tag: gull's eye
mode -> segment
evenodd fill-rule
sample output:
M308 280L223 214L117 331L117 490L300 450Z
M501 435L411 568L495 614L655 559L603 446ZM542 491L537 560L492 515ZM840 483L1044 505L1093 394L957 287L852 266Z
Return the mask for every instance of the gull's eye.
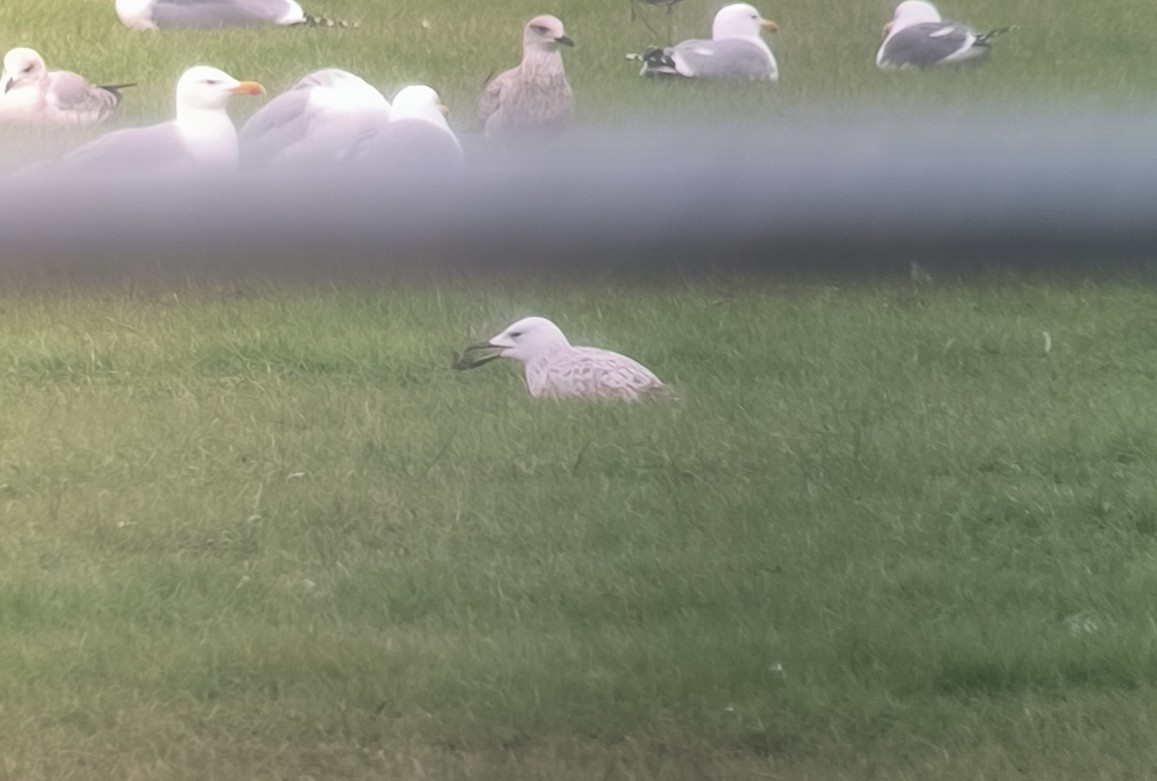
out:
M547 35L549 31L546 27L538 25L532 25L531 29L538 34L543 35Z
M207 79L204 83L210 86L214 86L220 83L216 80L211 79Z
M513 332L508 335L513 339L516 339L522 336L522 332Z
M33 70L33 66L34 65L30 64L26 66L25 66L22 71L24 73L29 73Z

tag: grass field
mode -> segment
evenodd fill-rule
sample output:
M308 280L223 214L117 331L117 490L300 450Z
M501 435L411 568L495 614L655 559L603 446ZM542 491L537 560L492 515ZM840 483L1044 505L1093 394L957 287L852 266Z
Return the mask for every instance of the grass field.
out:
M734 278L604 284L467 277L304 284L264 279L115 278L0 278L0 735L0 779L755 779L1116 779L1151 775L1157 706L1157 411L1157 294L1148 276L1088 275L909 280ZM211 63L279 91L315 67L345 66L383 87L423 80L441 90L459 130L471 129L473 99L486 75L516 61L520 23L532 13L557 12L579 45L566 55L583 125L685 115L700 119L765 118L768 125L853 111L1000 113L1142 106L1157 92L1150 4L978 0L941 5L945 13L985 26L1018 25L984 67L933 74L879 74L870 64L891 0L759 5L783 30L773 42L784 78L778 86L647 83L620 56L651 41L619 0L495 3L321 0L308 10L362 22L357 30L304 29L144 35L121 29L108 0L6 0L0 6L0 37L101 81L139 80L116 124L141 124L169 116L173 78L191 62ZM677 399L638 407L532 403L512 365L452 373L451 352L530 312L552 316L575 340L632 354L677 389ZM86 134L1 131L0 157L17 162L71 145ZM706 31L715 6L687 0L676 11L679 36ZM234 101L238 120L260 104Z

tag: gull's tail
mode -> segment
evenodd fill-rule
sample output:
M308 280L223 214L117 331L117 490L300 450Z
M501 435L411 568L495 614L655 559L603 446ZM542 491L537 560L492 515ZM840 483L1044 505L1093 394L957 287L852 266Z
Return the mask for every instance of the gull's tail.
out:
M627 59L642 62L642 67L639 74L645 76L666 75L679 75L676 65L667 50L659 47L649 47L639 54L632 53L625 55Z
M101 85L97 85L97 88L111 94L114 98L116 103L119 104L123 97L121 90L131 87L137 86L137 83L119 83L121 84Z
M360 22L350 22L343 20L336 20L331 18L306 14L302 23L306 26L317 27L356 28L360 26Z

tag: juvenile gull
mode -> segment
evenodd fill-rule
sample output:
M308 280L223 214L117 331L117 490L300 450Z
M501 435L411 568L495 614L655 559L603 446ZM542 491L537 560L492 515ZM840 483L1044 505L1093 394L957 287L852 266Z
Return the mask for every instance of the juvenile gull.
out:
M346 163L355 158L358 145L369 135L373 135L390 119L391 105L378 90L356 75L340 69L332 68L314 72L303 78L290 89L271 100L253 115L240 130L239 138L242 166L249 167L288 165L307 166Z
M757 9L746 3L727 5L714 16L711 40L694 39L681 42L672 47L647 49L641 54L627 56L643 62L641 75L667 74L693 78L724 78L778 81L779 73L775 58L766 42L760 36L761 30L776 31L774 22L762 18Z
M574 97L566 77L559 46L575 46L565 34L562 22L554 16L544 15L529 20L524 27L522 60L519 66L499 74L487 86L478 101L478 114L488 140L507 139L528 135L557 133L568 123L573 113Z
M634 360L617 353L597 348L572 346L558 327L551 321L541 317L527 317L512 324L487 342L471 346L453 363L456 369L474 368L502 356L523 362L527 389L531 396L537 398L582 398L600 400L636 401L665 391L667 387L649 370ZM496 353L477 358L470 355L473 350L494 349Z
M351 26L346 23L306 14L296 0L116 0L116 12L124 25L132 29L149 30L168 28L208 28L241 27L271 24L283 26L305 24L328 26Z
M108 117L121 99L120 89L135 85L125 84L94 86L78 74L68 71L49 71L41 55L31 48L15 48L4 54L3 71L0 75L0 123L36 125L89 125L99 123Z
M225 109L230 97L237 94L256 95L264 92L262 86L254 82L240 82L221 70L207 66L196 66L185 71L176 85L176 119L158 125L114 131L74 150L58 161L56 168L63 170L99 170L109 172L153 173L204 170L230 170L236 167L238 159L237 133Z
M411 85L402 89L393 97L391 117L365 145L365 154L369 164L387 168L411 168L423 170L457 168L465 162L462 146L447 122L442 104L436 91L426 85Z
M989 55L991 38L1010 29L1004 28L984 33L977 33L966 25L943 20L938 10L930 3L923 0L905 0L896 7L892 20L885 26L885 38L877 52L876 63L881 70L911 67L923 68L978 59Z

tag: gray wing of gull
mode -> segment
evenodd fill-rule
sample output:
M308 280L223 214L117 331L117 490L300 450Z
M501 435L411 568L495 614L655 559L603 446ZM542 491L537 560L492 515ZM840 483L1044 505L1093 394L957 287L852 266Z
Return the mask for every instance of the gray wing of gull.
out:
M79 147L61 158L57 167L66 170L91 170L95 171L144 173L161 171L192 165L194 160L188 151L174 122L139 128L130 128L112 132Z
M464 162L463 150L453 132L424 119L414 118L402 118L383 124L375 136L363 145L364 155L368 165L386 169L443 170L461 167Z
M94 86L78 74L66 71L54 71L49 73L49 82L45 97L49 109L66 114L75 115L78 122L96 122L106 117L119 102L119 97L116 93Z
M667 50L681 75L700 78L771 79L778 75L775 62L763 49L747 41L729 40L690 40L682 42Z
M239 130L239 145L242 164L247 167L259 167L267 164L285 149L304 140L309 133L309 119L308 110L310 99L309 90L296 88L281 94L261 107Z
M277 23L290 11L291 6L287 0L154 0L150 9L151 20L158 28L211 28L245 26Z
M901 30L882 44L879 61L880 67L929 67L948 60L952 56L972 47L976 40L976 34L966 25L952 22L916 24Z
M376 132L388 105L383 97L381 106L366 106L365 110L331 111L319 110L313 103L313 92L318 89L339 88L351 82L371 93L372 88L359 78L339 69L328 69L309 74L290 89L267 103L245 123L239 132L239 144L242 164L249 169L277 163L316 164L336 163L353 158L359 145Z

